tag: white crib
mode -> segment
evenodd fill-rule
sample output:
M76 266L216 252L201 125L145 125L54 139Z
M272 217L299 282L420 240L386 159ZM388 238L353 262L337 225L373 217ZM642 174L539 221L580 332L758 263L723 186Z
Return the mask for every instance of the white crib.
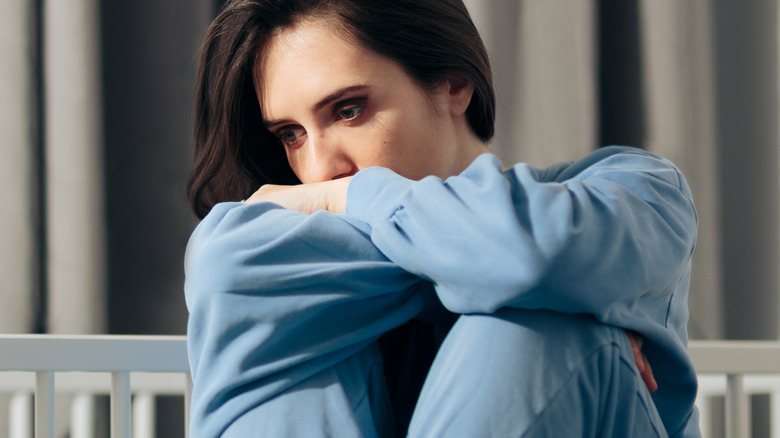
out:
M699 390L696 403L699 408L702 431L705 438L709 437L712 412L711 401L713 396L725 395L725 438L741 438L751 436L749 395L766 394L770 395L770 433L772 438L780 438L780 341L691 341L688 349L699 378Z
M131 438L145 438L154 436L154 400L157 395L184 395L185 435L188 416L189 396L191 389L185 336L70 336L48 335L0 335L0 393L10 394L8 430L8 438L30 438L34 424L34 438L55 438L55 394L65 393L73 396L70 406L69 434L71 438L90 438L94 436L94 396L108 394L110 398L110 432L112 438ZM31 401L34 397L34 411Z
M28 438L33 436L40 438L54 438L54 394L64 392L73 395L70 411L70 437L84 438L93 437L94 412L92 397L101 394L110 394L111 438L145 438L154 436L154 396L171 394L183 395L185 408L185 435L191 386L189 378L185 336L68 336L46 335L0 335L0 394L11 394L8 438ZM697 403L701 413L702 430L705 438L710 437L711 397L726 396L726 438L744 438L750 436L748 394L769 394L771 402L771 437L780 438L780 342L758 341L691 341L689 351L699 376L700 388Z

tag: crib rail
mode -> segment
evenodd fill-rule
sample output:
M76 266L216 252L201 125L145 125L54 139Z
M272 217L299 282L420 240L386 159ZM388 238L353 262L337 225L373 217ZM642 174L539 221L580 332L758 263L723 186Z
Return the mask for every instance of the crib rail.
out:
M71 409L73 413L71 437L90 436L89 427L83 425L91 416L88 398L97 394L110 394L111 438L131 438L131 430L135 429L134 437L146 436L141 429L148 429L154 395L182 394L185 398L185 431L187 421L191 384L184 336L116 336L0 335L0 392L14 394L10 406L12 421L9 437L30 436L24 425L34 423L36 438L54 438L54 389L76 394ZM699 378L700 386L697 402L700 411L704 436L708 438L711 412L707 399L720 395L726 396L726 438L741 438L750 436L748 394L769 394L771 401L772 438L780 438L780 341L691 341L688 349ZM30 398L34 391L34 414L29 412Z
M699 391L697 399L703 436L708 438L711 415L709 400L712 396L723 395L726 401L725 418L725 438L740 438L750 436L749 395L758 394L768 394L770 398L770 429L772 438L780 438L780 342L774 341L690 341L688 350L699 378Z
M54 438L54 407L55 379L57 389L69 388L83 396L74 398L72 410L81 410L85 415L73 416L76 423L89 416L90 409L85 397L106 392L110 395L111 438L131 438L131 409L138 415L149 414L152 395L183 394L185 398L185 431L188 420L189 397L191 390L185 336L123 336L1 335L0 340L0 387L5 391L12 390L10 435L28 436L24 430L27 414L25 408L27 395L34 386L34 425L36 438ZM78 430L88 430L89 426L79 427L75 424L71 430L71 436L79 435ZM131 394L137 395L131 406ZM171 373L182 374L178 380ZM103 377L95 373L105 373Z

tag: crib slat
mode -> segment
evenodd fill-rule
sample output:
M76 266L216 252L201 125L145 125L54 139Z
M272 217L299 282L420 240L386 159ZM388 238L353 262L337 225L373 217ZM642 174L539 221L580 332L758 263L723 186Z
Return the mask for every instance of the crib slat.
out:
M73 438L93 438L95 435L95 416L94 399L92 395L87 393L75 394L71 403L71 421L70 436Z
M31 393L23 392L18 392L12 395L9 406L9 438L30 438L33 436L32 423L33 419L32 412L32 397Z
M780 393L776 386L772 391L770 398L770 436L773 438L780 438Z
M137 393L133 399L132 404L132 410L133 438L154 438L155 434L155 399L153 394L146 392L142 393Z
M748 403L744 388L744 376L741 374L727 374L727 381L726 410L726 438L741 438L750 436L750 427L748 413Z
M185 424L184 428L185 432L185 437L188 438L189 436L190 405L193 386L192 378L191 373L187 372L185 376L186 378L186 386L184 396L184 417Z
M697 397L695 404L699 412L699 423L701 435L703 437L711 437L711 425L713 420L710 415L712 408L712 400L708 397Z
M130 375L128 372L112 372L112 386L110 398L111 422L111 438L131 438L131 431L130 414L131 410Z
M55 420L54 401L54 372L50 371L38 371L36 375L35 404L35 438L54 438L55 434L54 425Z

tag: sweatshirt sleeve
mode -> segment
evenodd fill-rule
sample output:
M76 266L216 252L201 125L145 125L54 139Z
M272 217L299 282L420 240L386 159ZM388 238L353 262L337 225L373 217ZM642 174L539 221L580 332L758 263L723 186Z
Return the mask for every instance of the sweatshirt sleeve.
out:
M371 240L388 258L406 270L433 282L444 306L455 313L491 313L504 306L593 314L602 322L649 321L666 325L674 291L687 293L687 282L695 239L697 219L689 189L679 171L669 161L638 149L613 147L601 149L578 163L540 170L521 163L504 172L498 157L483 153L463 173L443 181L431 176L415 183L383 168L367 168L354 176L348 191L347 214L368 222L372 226Z
M413 318L421 309L424 283L387 260L371 243L364 223L324 212L309 215L287 210L270 203L250 204L226 203L217 205L195 230L189 242L185 259L185 296L190 316L188 326L188 345L193 383L191 428L201 436L218 436L241 416L299 383L354 355L384 333Z

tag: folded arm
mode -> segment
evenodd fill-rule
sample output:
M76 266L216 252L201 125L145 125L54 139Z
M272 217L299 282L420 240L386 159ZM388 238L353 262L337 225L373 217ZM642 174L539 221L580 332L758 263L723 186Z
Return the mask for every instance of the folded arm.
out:
M541 171L521 163L504 172L498 159L490 154L481 155L463 174L444 180L429 177L419 182L408 181L386 169L370 168L355 175L348 191L347 213L371 224L371 240L388 258L406 270L432 281L443 304L456 313L491 313L501 307L537 308L574 313L590 313L605 322L616 308L631 308L641 300L647 316L661 322L666 316L669 298L687 270L695 239L696 216L687 186L675 166L656 156L629 149L611 148L599 151L579 163Z
M267 203L248 205L230 203L216 206L193 233L187 250L185 293L190 316L188 330L189 354L194 385L192 411L192 426L205 436L217 436L240 416L250 415L253 408L361 350L387 331L413 318L423 306L420 290L425 284L387 260L373 245L360 223L326 213L307 215Z

